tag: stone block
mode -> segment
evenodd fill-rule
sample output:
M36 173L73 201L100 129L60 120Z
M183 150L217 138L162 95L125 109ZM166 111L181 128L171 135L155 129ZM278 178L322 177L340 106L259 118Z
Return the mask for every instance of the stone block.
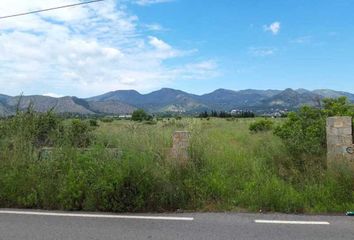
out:
M351 136L352 134L352 128L350 127L344 127L338 128L334 127L331 127L327 128L327 135L338 135L342 136L343 135L347 135Z
M333 127L337 128L348 127L352 127L352 121L351 117L329 117L327 120L327 127Z
M331 117L327 119L327 124L326 128L327 132L327 158L329 163L334 163L340 161L346 161L354 167L354 154L352 153L353 143L352 121L351 117Z
M335 145L351 145L352 143L352 135L343 135L345 136L337 135L327 135L327 144L328 146Z

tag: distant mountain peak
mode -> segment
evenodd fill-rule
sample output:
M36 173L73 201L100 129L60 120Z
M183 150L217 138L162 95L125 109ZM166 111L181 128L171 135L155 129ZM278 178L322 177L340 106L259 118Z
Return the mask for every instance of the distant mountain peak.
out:
M136 90L132 89L128 89L126 90L117 90L109 92L107 93L130 93L137 94L141 95L141 93L140 93Z
M221 93L225 92L230 93L235 93L236 91L228 89L222 88L218 88L220 89L216 89L216 90L212 92L214 93L218 92Z
M135 90L121 90L113 91L97 96L85 99L74 97L65 97L57 98L39 95L15 97L0 94L0 116L9 115L13 114L20 98L21 99L20 108L25 109L30 103L34 104L35 110L41 112L46 111L52 108L59 113L98 114L128 114L138 108L142 108L151 113L167 112L190 113L195 114L202 111L230 111L234 109L243 109L252 110L258 113L268 112L275 109L286 109L295 110L304 105L317 105L320 98L346 96L350 101L354 102L354 94L346 92L336 91L328 89L321 89L310 91L302 88L296 89L288 88L284 90L261 90L249 89L237 91L221 88L209 93L201 95L197 95L171 88L163 88L146 94L142 94Z
M294 89L290 88L286 88L283 92L296 92Z
M303 88L298 88L300 89L296 89L295 91L301 94L310 92L312 92L308 90Z
M171 88L162 88L159 90L156 91L182 91L180 90L179 90Z

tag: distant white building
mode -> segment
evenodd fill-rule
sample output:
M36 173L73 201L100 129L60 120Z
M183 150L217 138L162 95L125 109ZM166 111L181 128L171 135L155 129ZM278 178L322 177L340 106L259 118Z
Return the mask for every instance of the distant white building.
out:
M233 116L242 114L242 112L244 111L235 109L230 112L232 114L230 115L234 115Z
M233 116L237 116L241 115L245 113L253 113L253 111L249 110L241 110L235 109L233 110L229 113Z
M132 115L119 115L119 118L124 119L128 119L132 118Z

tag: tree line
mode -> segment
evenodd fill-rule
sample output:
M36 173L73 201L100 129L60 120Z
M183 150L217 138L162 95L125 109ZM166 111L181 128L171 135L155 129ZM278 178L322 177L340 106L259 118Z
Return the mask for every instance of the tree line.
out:
M216 111L212 110L210 113L207 111L202 112L197 116L200 118L207 118L211 117L218 118L233 118L231 117L238 118L253 118L255 117L255 113L251 111L240 111L234 114L229 113L231 112L221 111Z

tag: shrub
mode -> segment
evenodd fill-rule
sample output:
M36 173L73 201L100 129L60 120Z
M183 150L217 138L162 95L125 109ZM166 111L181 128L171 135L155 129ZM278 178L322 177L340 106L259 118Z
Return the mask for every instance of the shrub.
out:
M35 146L39 147L48 146L53 146L54 144L55 138L60 125L61 121L53 112L49 111L49 112L42 114L35 114L34 127L34 142Z
M101 119L102 122L107 123L113 122L115 120L111 117L105 117Z
M250 124L249 129L250 131L254 133L268 131L272 130L274 124L273 121L272 121L268 119L260 119L262 120L258 120Z
M69 143L70 141L71 146L81 148L85 148L89 146L92 142L93 136L91 132L92 132L92 130L87 122L78 119L74 119L68 127L67 132L68 130Z
M144 120L148 121L152 119L152 116L148 115L143 109L138 109L133 112L131 120L132 119L134 121L144 121Z
M314 107L304 106L297 113L293 112L288 114L288 117L284 124L275 129L274 133L282 139L292 155L298 157L305 154L315 155L319 156L324 154L326 146L326 118L332 116L353 116L354 114L353 105L349 103L345 97L341 97L336 99L323 99L324 109L319 109Z
M341 97L337 98L331 98L323 99L324 107L324 113L328 116L354 116L354 105L350 103L346 97Z
M293 156L297 156L305 154L317 155L321 155L325 152L326 142L326 131L325 127L326 123L326 117L320 109L313 108L305 106L306 107L302 107L298 113L289 113L288 118L284 124L280 126L275 129L274 133L278 136L284 141L285 145L289 151Z
M326 118L332 116L353 116L354 112L351 104L343 97L336 99L323 99L324 105L323 109L306 106L302 107L297 113L293 112L288 114L288 117L286 121L275 129L274 134L281 138L291 158L290 162L286 163L288 170L299 171L301 174L295 174L296 181L303 182L302 177L303 174L316 178L320 177L322 170L326 165L325 157L326 149Z
M50 111L46 113L36 113L31 110L33 109L29 109L25 112L18 112L15 116L5 119L1 121L0 130L0 135L2 136L2 140L10 144L9 148L10 147L14 147L15 142L19 142L20 140L24 143L30 144L34 147L53 146L61 123L61 119L56 116L55 114Z
M95 119L90 119L89 122L90 126L93 127L98 127L99 125L97 120Z

